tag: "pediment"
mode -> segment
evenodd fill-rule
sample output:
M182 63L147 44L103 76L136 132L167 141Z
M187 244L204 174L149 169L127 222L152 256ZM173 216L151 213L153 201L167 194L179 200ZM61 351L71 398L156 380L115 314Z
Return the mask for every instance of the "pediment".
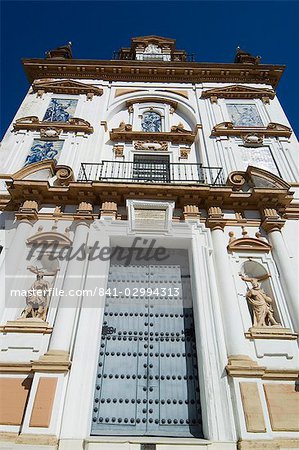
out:
M291 136L292 132L291 128L285 125L277 123L270 122L266 127L240 127L236 126L231 122L222 122L215 125L212 130L211 136L239 136L244 138L250 134L254 133L258 137L284 137L288 138Z
M13 180L23 180L28 179L43 180L47 180L55 174L55 168L56 162L52 159L50 160L44 160L40 162L34 163L24 167L12 175Z
M32 236L27 239L27 244L31 245L35 244L37 245L52 246L56 245L61 246L71 246L72 242L70 238L65 234L60 233L51 231L46 231L48 232L39 232Z
M64 94L76 95L83 94L92 94L100 96L103 94L103 90L95 86L76 81L70 80L60 80L56 81L35 81L32 86L34 92L38 93L41 91L46 92L50 92L59 94L63 93Z
M239 171L231 172L228 177L227 181L227 185L231 186L236 190L248 190L251 188L262 188L280 190L284 190L288 191L291 186L286 182L282 179L274 174L263 169L252 166L248 166L246 172Z
M248 237L244 237L240 238L232 239L226 248L230 251L247 251L270 252L272 248L272 246L268 243L258 238Z
M240 85L231 85L231 86L216 88L208 90L203 91L201 97L204 98L210 98L212 102L216 102L217 98L240 99L253 99L257 98L262 99L265 103L269 103L269 99L273 99L276 95L274 90L265 88L257 88L248 86Z

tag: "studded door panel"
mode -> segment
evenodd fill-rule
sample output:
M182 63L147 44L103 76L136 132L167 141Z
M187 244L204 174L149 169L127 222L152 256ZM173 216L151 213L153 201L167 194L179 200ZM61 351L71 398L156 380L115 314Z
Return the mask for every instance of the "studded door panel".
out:
M111 288L111 296L107 295L105 308L94 403L92 429L92 435L111 434L136 435L202 436L201 419L195 340L189 275L181 273L181 266L176 264L143 264L127 266L111 264L107 289ZM140 288L151 289L144 296Z

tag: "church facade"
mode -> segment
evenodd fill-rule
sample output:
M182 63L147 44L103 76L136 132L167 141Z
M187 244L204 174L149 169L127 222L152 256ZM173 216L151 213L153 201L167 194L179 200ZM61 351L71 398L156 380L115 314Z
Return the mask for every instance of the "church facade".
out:
M0 152L1 281L0 448L8 450L197 450L286 450L298 448L298 305L299 205L298 142L275 93L285 66L267 64L238 48L234 63L197 63L183 50L177 50L175 40L157 36L133 37L130 48L122 48L112 60L82 60L73 58L71 44L49 51L44 59L24 59L23 66L31 86L3 139Z

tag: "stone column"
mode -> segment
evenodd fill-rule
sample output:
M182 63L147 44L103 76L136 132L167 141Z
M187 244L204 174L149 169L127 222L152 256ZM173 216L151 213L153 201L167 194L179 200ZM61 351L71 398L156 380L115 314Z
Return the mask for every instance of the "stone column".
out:
M2 286L5 286L5 290L1 296L0 313L0 317L2 320L6 300L10 301L10 290L12 286L16 289L21 289L24 287L16 280L19 274L19 267L21 260L23 263L24 256L26 249L26 242L32 232L33 225L38 219L38 205L36 201L25 201L16 214L16 219L18 222L16 231L10 246L7 250L1 269L1 273L0 278Z
M290 310L291 316L295 331L299 332L299 301L298 278L296 275L295 268L290 259L286 248L281 230L285 223L285 220L281 219L275 209L265 209L263 212L264 219L261 225L268 234L269 240L272 246L272 254L279 270L280 275L285 294L286 300Z
M77 252L77 256L71 258L67 266L62 288L65 296L61 296L50 342L48 356L55 354L66 357L69 355L79 305L81 298L80 292L76 293L84 288L83 283L84 274L86 266L86 244L89 231L89 225L93 217L91 212L92 206L86 203L80 203L78 212L74 219L77 221L76 226L71 254L74 256Z
M242 323L238 306L237 296L232 274L230 268L230 263L227 252L227 246L223 230L225 225L222 212L219 207L211 207L208 212L207 226L211 229L214 255L214 263L216 271L216 276L223 320L227 351L229 356L238 356L246 354L246 345Z

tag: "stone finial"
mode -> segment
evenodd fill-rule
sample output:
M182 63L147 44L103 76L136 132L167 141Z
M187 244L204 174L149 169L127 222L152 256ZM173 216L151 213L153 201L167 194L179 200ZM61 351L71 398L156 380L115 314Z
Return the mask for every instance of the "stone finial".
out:
M193 219L191 220L196 220L200 218L200 214L198 206L194 205L185 205L183 211L183 216L184 220L188 220Z
M229 232L229 244L236 240L234 233L235 232L230 231L232 232Z
M245 238L249 237L248 234L248 232L244 226L242 226L242 237Z
M102 205L100 212L100 218L107 218L116 219L117 211L117 204L114 202L103 202Z

